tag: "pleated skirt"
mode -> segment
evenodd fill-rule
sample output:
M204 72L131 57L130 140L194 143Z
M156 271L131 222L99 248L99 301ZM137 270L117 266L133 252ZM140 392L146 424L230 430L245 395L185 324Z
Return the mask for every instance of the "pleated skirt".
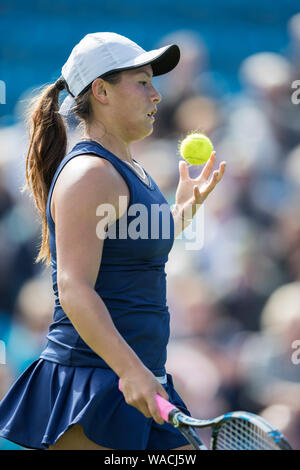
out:
M86 437L99 445L112 449L127 450L166 450L182 446L188 443L180 432L167 423L159 425L152 419L147 418L135 408L125 403L123 394L118 390L118 376L110 369L91 367L79 367L67 366L43 359L39 359L30 365L12 386L0 403L0 436L29 449L46 449L53 444L74 424L81 424ZM167 373L167 383L163 385L169 396L170 401L185 413L190 414L181 398L175 390L171 375Z

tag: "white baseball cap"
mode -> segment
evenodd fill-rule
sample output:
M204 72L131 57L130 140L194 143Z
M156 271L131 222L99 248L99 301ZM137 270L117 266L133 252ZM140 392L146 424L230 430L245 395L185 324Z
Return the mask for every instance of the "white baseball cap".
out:
M87 34L73 49L67 61L62 68L62 76L66 83L70 94L75 98L97 78L116 71L128 70L146 65L151 64L154 76L165 74L170 71L178 64L180 57L180 51L178 46L174 44L165 46L148 52L129 39L121 35L110 32L100 32L96 33Z

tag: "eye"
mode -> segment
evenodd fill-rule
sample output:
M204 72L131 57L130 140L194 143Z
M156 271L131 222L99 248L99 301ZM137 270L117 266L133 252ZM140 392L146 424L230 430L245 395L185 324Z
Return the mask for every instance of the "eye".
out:
M143 85L144 86L148 85L147 84L147 82L145 81L140 81L139 83Z

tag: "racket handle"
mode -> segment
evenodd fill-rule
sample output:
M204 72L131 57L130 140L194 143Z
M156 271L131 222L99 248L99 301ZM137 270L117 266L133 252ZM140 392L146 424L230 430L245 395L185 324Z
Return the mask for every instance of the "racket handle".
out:
M162 397L158 394L157 393L155 397L157 405L159 409L160 414L164 421L169 422L169 416L170 412L174 410L179 411L178 408L168 401Z
M160 413L160 415L164 421L169 422L169 415L171 411L175 410L179 411L178 408L162 397L158 394L156 394L155 397L156 402ZM119 390L122 391L121 380L119 380Z

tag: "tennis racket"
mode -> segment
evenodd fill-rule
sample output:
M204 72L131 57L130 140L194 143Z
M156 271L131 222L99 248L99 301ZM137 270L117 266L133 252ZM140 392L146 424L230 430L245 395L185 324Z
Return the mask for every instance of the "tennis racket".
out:
M168 423L178 429L193 446L197 450L209 450L201 441L195 429L212 427L212 434L210 444L210 450L293 450L281 432L276 429L269 423L259 416L251 413L242 411L230 412L215 418L206 420L196 419L186 415L164 398L156 393L156 400L161 417ZM119 381L119 387L121 391L121 386Z

